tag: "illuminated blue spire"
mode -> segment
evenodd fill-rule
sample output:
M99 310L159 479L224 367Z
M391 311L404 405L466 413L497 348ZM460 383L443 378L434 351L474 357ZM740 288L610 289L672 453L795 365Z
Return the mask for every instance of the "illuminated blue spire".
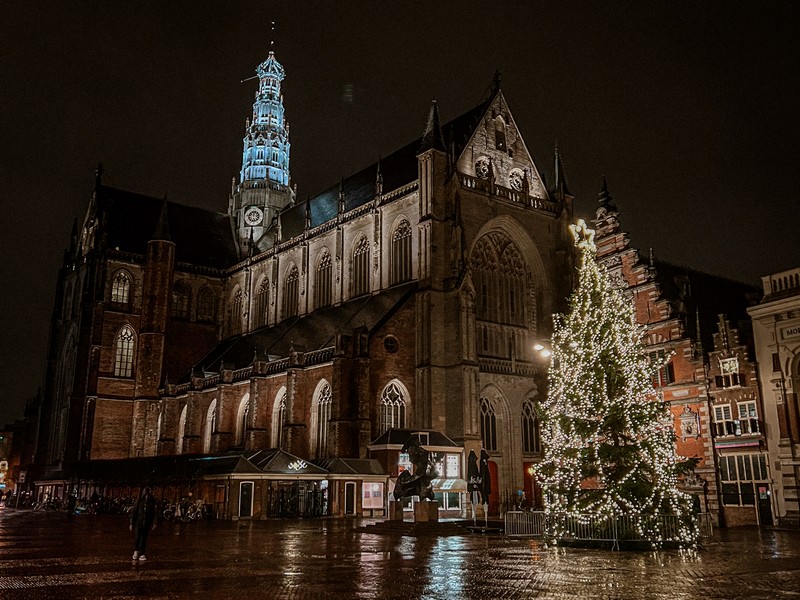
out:
M260 82L253 106L252 120L248 120L246 131L243 141L243 158L240 176L241 187L245 188L266 186L276 190L289 185L289 167L290 145L288 137L289 127L285 120L281 84L285 76L284 68L276 59L273 51L269 51L269 57L257 67L256 71Z

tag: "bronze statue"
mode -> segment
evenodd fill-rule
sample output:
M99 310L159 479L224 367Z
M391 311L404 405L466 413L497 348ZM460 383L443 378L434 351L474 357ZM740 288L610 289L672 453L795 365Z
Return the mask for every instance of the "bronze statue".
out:
M434 493L431 486L431 481L438 476L431 460L429 452L421 446L418 436L411 435L400 451L408 454L413 467L413 473L404 470L399 476L393 492L393 497L397 501L407 497L418 496L421 501L425 499L434 500Z

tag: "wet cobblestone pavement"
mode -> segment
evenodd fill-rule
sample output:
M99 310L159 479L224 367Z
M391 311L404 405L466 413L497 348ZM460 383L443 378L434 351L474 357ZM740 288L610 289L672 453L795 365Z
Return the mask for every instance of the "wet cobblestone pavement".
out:
M612 598L677 599L800 598L800 532L747 529L720 532L692 554L673 551L640 553L542 547L537 541L468 534L448 537L383 535L358 531L353 521L339 520L164 524L152 533L144 565L131 564L132 540L125 517L81 515L68 521L64 514L0 509L0 598L48 599L55 598L154 598L401 599L435 599Z

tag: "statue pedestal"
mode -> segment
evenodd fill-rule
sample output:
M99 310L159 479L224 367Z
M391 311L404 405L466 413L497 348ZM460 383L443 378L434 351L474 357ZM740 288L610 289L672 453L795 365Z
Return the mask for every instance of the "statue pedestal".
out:
M438 522L439 516L439 505L438 501L421 501L414 504L414 522Z
M391 521L404 521L404 516L403 507L401 503L397 501L391 500L389 503L389 510L388 519Z

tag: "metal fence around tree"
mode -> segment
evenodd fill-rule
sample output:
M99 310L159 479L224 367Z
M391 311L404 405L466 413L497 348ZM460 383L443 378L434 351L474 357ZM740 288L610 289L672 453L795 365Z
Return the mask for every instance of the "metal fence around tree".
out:
M505 515L505 534L509 536L555 539L560 542L594 542L610 544L616 547L621 542L648 542L651 540L641 532L651 532L654 536L667 543L680 541L681 517L671 514L649 515L628 515L606 516L583 514L547 513L540 511L508 511ZM710 519L703 519L704 515L692 515L692 523L684 523L685 526L693 527L698 524L701 537L711 535Z

